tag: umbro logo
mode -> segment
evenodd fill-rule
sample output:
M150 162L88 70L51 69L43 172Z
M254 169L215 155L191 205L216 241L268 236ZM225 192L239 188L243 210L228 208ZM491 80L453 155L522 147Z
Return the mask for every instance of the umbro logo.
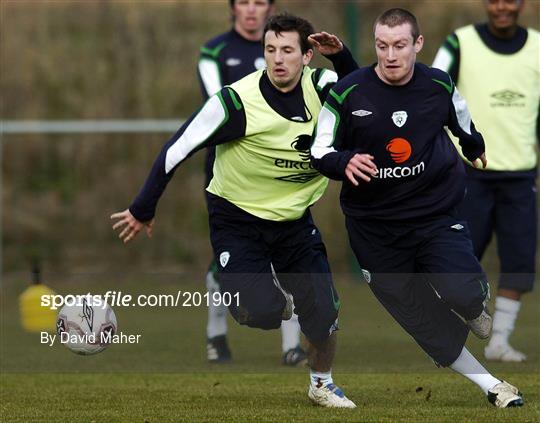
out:
M524 95L510 90L504 90L492 94L491 97L492 97L500 101L502 101L506 103L511 103L521 99L525 97Z
M231 67L240 65L242 63L240 59L236 58L230 58L226 60L226 65Z
M459 224L455 224L450 227L456 230L461 230L465 227L463 225Z
M525 95L518 92L512 91L507 89L500 91L491 94L491 98L494 99L490 104L491 107L499 107L512 108L514 107L521 108L525 107L526 102Z
M362 117L367 116L373 114L371 113L373 112L361 109L359 110L353 111L352 114L356 116Z
M319 176L320 176L320 172L310 172L306 173L301 173L283 176L281 177L277 177L274 179L287 182L302 183L306 183Z

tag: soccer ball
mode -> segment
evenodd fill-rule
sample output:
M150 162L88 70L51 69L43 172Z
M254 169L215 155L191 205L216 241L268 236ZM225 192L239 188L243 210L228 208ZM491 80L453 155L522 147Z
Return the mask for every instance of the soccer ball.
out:
M110 344L113 337L117 332L117 320L114 312L108 304L104 303L97 305L93 305L84 297L79 301L64 305L59 312L56 325L58 335L62 344L75 353L82 355L91 355L96 354L104 350Z

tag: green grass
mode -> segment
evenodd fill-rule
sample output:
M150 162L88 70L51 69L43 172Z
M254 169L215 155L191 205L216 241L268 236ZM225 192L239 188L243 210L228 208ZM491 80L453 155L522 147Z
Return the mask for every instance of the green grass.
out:
M261 374L101 374L8 375L3 377L2 404L3 421L129 421L134 422L179 421L384 421L469 421L473 422L536 421L540 418L538 383L537 375L506 375L511 379L519 379L521 388L526 394L527 406L517 409L499 410L489 405L477 388L454 375L339 374L335 377L358 406L356 410L328 410L312 406L306 397L307 384L305 375Z
M366 285L356 284L344 275L335 275L342 302L338 350L334 367L334 380L359 407L355 410L327 410L311 406L306 394L308 382L306 369L288 369L280 365L280 331L265 332L241 327L229 320L229 336L235 362L225 365L209 365L205 359L205 308L115 308L121 331L142 335L139 345L114 345L101 354L89 357L76 356L60 345L41 345L37 334L24 333L19 324L16 298L23 286L15 277L3 279L0 357L1 379L1 421L124 421L131 422L194 421L442 421L540 421L540 335L538 328L540 313L538 293L526 296L512 343L529 354L529 362L522 364L488 363L491 373L516 385L524 392L526 405L520 409L498 410L490 405L476 386L447 369L437 369L413 341L388 315L376 301ZM86 292L101 293L108 289L120 289L125 293L169 293L178 290L203 291L203 283L193 283L197 278L150 274L138 277L81 275L55 279L54 288L61 293ZM484 343L470 337L467 347L480 358Z

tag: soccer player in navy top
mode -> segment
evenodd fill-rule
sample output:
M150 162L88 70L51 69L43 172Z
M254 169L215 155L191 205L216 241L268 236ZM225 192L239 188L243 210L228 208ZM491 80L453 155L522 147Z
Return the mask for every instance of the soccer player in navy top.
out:
M342 181L341 202L351 245L365 278L376 297L388 311L438 365L452 368L477 384L492 403L501 408L523 404L521 396L515 387L492 376L464 346L469 330L482 339L489 337L492 320L485 307L490 287L474 254L466 224L453 217L454 209L464 195L464 166L444 127L448 127L459 139L464 156L474 164L487 165L482 136L476 131L467 107L448 74L415 62L423 44L416 18L404 9L390 9L377 19L374 28L377 64L357 70L340 81L333 87L319 116L314 143L311 150L313 165L324 175Z
M206 43L201 49L198 65L198 75L204 101L221 90L223 86L232 84L247 75L266 66L261 40L264 26L273 9L274 0L229 0L233 19L233 29L215 37ZM231 360L231 354L227 340L227 306L210 302L208 309L207 336L207 358L210 362L221 363ZM293 314L290 320L283 321L281 328L282 332L282 364L296 366L306 362L307 355L300 345L300 328L297 315ZM211 298L214 293L219 293L220 289L216 263L213 259L206 276L206 285ZM208 147L206 151L205 166L205 188L212 180L215 155L215 147Z

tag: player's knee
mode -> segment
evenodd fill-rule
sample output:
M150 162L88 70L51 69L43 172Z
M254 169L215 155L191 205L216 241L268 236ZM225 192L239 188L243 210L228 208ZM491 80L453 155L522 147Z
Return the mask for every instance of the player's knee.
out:
M331 304L324 304L318 303L307 309L302 310L298 310L299 320L302 332L311 341L315 343L321 342L327 339L333 331L337 329L338 308Z
M250 327L268 330L271 329L276 329L281 326L282 318L282 312L273 311L275 312L256 313L249 315L248 318L244 324Z
M283 305L279 304L273 304L275 305L270 305L265 308L256 308L256 309L245 307L240 305L231 309L231 313L235 319L239 324L254 328L264 329L266 330L279 328L281 326L283 311Z
M486 278L480 277L475 277L470 279L466 285L467 289L455 290L450 294L450 298L445 298L453 307L460 314L466 319L476 318L481 313L484 308L484 304L489 298L489 284Z

